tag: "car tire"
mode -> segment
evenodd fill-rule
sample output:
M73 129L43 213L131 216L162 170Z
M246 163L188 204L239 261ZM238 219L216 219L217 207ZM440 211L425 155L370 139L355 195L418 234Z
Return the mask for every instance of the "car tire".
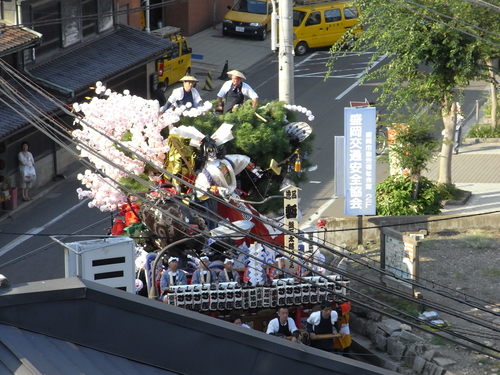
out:
M265 40L267 36L267 31L264 27L264 30L263 28L259 35L259 39L261 40Z
M229 35L228 31L223 28L222 31L222 35L224 36L228 36Z
M169 81L167 77L164 81L165 85L165 87L168 87L169 85Z
M297 44L295 48L295 55L300 56L304 55L308 50L308 46L306 42L302 41Z

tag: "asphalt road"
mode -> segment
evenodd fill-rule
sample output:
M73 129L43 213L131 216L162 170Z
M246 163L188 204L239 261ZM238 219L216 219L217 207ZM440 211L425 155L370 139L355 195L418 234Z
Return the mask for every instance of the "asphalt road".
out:
M79 202L75 191L79 185L75 174L61 182L47 195L43 199L34 201L26 208L17 213L12 219L0 222L0 272L8 277L14 283L64 277L64 249L49 236L56 235L57 239L67 242L90 238L79 238L67 235L78 233L93 234L105 234L110 226L110 214L101 212L94 208L88 208L87 202ZM333 176L334 172L333 153L334 135L343 135L343 108L349 104L349 100L373 99L370 87L357 87L357 81L369 65L370 54L346 57L339 59L330 78L324 81L325 63L328 58L328 51L317 51L296 59L296 69L295 91L296 103L306 107L314 113L315 119L312 124L315 134L315 150L311 157L312 163L318 165L318 169L309 175L311 182L303 186L301 194L302 200L303 216L306 218L320 211L321 207L331 204L333 195ZM265 59L248 72L248 80L257 91L262 99L275 99L278 95L277 74L277 61L272 57Z
M309 173L309 183L302 186L301 197L301 206L303 213L302 227L314 226L317 217L342 215L342 200L333 200L334 188L333 182L334 172L334 136L343 134L343 108L349 106L349 101L374 100L373 85L359 85L358 81L369 66L370 54L355 55L339 58L329 79L325 80L325 63L328 58L328 51L316 51L295 59L295 103L309 108L315 114L315 119L312 123L315 135L315 149L310 157L312 164L318 164L317 170ZM76 237L64 237L65 234L81 233L90 234L105 234L110 226L110 214L101 212L94 208L88 208L85 202L78 201L75 191L79 184L74 175L61 182L43 199L32 202L29 206L16 214L12 220L8 219L0 222L0 272L16 283L64 277L64 267L63 248L47 236L51 234L58 235L58 239L65 242L76 241ZM277 75L277 60L272 56L265 59L248 71L248 81L263 99L275 99L278 95ZM465 105L463 110L466 115L470 114L475 100L482 91L473 89L465 92ZM36 233L36 236L22 235L26 233ZM379 175L385 174L380 170Z
M315 120L310 123L313 127L315 138L314 152L310 157L311 164L319 166L316 170L308 173L310 183L301 186L302 228L313 225L322 212L333 204L334 188L334 137L343 135L344 107L348 107L350 101L362 101L366 98L370 101L374 101L373 86L359 86L359 79L370 69L378 65L379 61L371 63L372 53L352 54L338 59L328 79L324 79L327 71L325 64L330 56L328 51L316 51L304 56L295 58L295 104L304 106L311 110L315 116ZM276 58L262 63L249 72L249 82L263 99L272 99L278 96L277 76L278 74Z

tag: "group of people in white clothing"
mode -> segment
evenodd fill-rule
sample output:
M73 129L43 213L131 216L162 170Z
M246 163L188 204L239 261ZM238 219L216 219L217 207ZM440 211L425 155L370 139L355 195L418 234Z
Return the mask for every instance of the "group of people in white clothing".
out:
M253 108L257 108L258 102L258 95L247 82L242 82L247 79L244 74L236 70L232 70L227 73L231 79L223 84L217 95L217 104L216 109L225 113L235 110L239 105L243 104L245 98L251 99ZM196 108L201 105L202 99L200 94L195 85L200 81L192 75L186 75L180 79L182 86L174 89L164 105L160 107L160 114L171 108L177 108L183 106L190 108Z

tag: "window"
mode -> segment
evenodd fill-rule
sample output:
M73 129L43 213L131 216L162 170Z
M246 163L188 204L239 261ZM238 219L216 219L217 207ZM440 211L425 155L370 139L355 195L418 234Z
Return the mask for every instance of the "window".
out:
M61 1L62 24L62 46L65 47L69 46L78 42L81 40L80 13L80 5L78 0L67 0L62 2Z
M119 7L118 14L118 23L121 24L125 25L129 25L129 4L125 4L127 5L122 5Z
M305 17L306 13L301 11L295 11L294 9L293 14L293 26L296 27L300 26L302 22Z
M306 26L317 25L321 23L321 19L320 12L312 12L309 16L306 22Z
M41 54L48 51L60 48L62 43L61 36L61 24L52 22L55 19L61 19L61 14L59 1L52 3L44 3L46 4L32 6L31 11L31 19L34 24L32 28L42 34L41 44L36 51Z
M345 19L353 19L358 18L358 13L357 8L353 7L349 7L344 9L344 15Z
M83 15L82 24L82 32L84 38L93 34L97 34L97 29L98 7L97 0L82 0L81 4L82 8L82 17Z
M100 9L99 10L99 32L101 32L110 29L113 25L113 0L100 0L99 5Z
M181 49L182 51L182 55L188 54L192 51L188 48L187 43L187 41L185 40L183 41L182 42Z
M325 22L336 22L341 20L341 14L340 9L333 9L331 10L326 10L324 14L325 18Z

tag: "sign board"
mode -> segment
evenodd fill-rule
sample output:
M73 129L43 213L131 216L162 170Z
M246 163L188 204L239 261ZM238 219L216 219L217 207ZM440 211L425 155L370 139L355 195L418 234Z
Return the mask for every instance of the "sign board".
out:
M419 256L418 252L419 246L419 240L424 236L419 233L402 233L390 228L382 228L381 249L381 262L382 268L388 271L396 277L400 279L415 280L418 278L419 263Z
M358 107L344 109L345 166L344 173L345 187L344 191L345 195L345 215L376 215L376 157L375 153L376 147L376 107L370 107L364 108Z
M298 233L299 231L298 217L299 213L299 202L298 195L300 189L296 186L289 185L284 191L284 228L294 233ZM293 235L285 234L284 239L284 246L286 250L291 252L298 253L298 241L297 237ZM289 269L293 272L296 267L293 261L290 265Z

